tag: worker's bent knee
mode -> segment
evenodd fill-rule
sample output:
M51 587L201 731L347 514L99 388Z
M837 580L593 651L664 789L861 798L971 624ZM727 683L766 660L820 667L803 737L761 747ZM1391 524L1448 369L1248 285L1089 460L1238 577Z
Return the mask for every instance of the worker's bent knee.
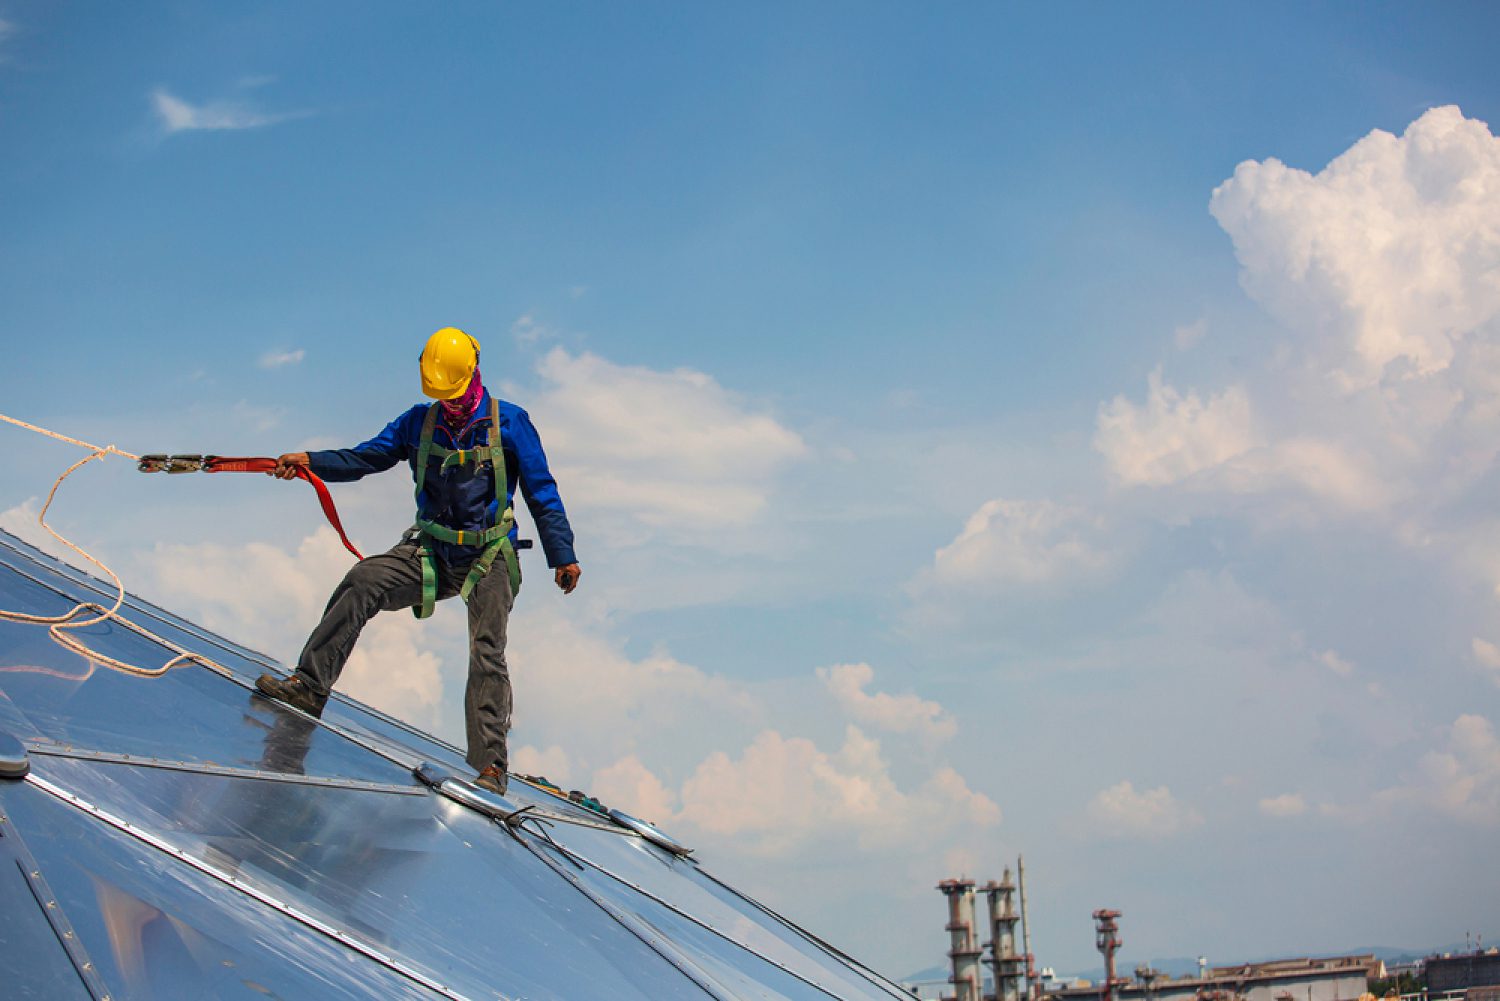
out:
M389 554L384 554L356 563L345 575L343 586L364 595L377 596L415 582L420 583L420 566L411 567Z

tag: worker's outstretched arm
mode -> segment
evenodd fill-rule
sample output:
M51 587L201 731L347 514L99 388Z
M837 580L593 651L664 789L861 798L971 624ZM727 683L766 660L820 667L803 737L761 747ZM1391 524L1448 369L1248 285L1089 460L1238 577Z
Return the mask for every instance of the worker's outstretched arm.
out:
M314 451L306 454L310 470L327 482L350 482L372 473L382 472L407 459L410 454L409 442L413 437L410 426L415 418L417 429L426 410L426 406L418 406L390 422L378 435L352 448Z
M550 471L540 438L526 411L518 409L509 432L509 437L517 462L518 485L536 526L548 564L555 572L555 583L566 593L571 593L577 584L581 573L574 550L574 537L554 478Z

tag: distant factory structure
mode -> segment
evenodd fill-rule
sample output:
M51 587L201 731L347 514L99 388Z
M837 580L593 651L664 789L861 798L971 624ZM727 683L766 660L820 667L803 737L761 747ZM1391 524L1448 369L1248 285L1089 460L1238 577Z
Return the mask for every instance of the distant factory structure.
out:
M1170 979L1143 968L1137 971L1137 977L1059 989L1045 996L1057 1001L1238 1001L1356 1001L1368 994L1370 981L1384 976L1384 965L1372 954L1322 958L1300 958L1208 968L1196 976Z
M945 880L936 887L947 897L949 918L945 929L950 935L949 955L955 994L948 996L952 1001L1021 1001L1021 983L1029 973L1028 956L1017 951L1016 928L1022 917L1013 906L1016 886L1007 867L1000 883L992 881L980 888L986 897L988 940L981 943L978 931L976 908L976 883L968 879ZM983 965L988 965L994 993L984 994Z
M1460 954L1428 957L1423 963L1427 995L1432 998L1444 996L1473 995L1476 990L1482 994L1493 994L1500 985L1500 949L1491 948L1487 950L1478 949ZM1478 1001L1478 996L1472 996L1468 1001Z
M969 878L944 879L935 887L946 897L949 973L946 981L928 978L906 986L914 997L936 1001L1500 1001L1500 949L1465 946L1464 953L1435 955L1389 966L1373 953L1327 957L1306 957L1212 967L1199 956L1196 973L1174 978L1145 965L1136 966L1133 978L1116 975L1116 955L1122 945L1119 910L1100 908L1093 912L1095 944L1104 961L1104 977L1099 981L1058 979L1051 968L1043 968L1038 976L1027 917L1024 859L1018 857L1014 882L1008 866L999 882L991 881L981 886ZM986 921L981 925L976 907L979 893L986 899Z
M1134 978L1115 975L1115 957L1122 943L1119 910L1103 908L1094 911L1095 943L1105 962L1105 976L1100 982L1057 980L1048 968L1038 977L1027 924L1024 860L1017 859L1017 882L1007 867L1001 880L980 885L968 878L944 879L936 888L946 897L949 971L947 992L939 992L940 981L926 981L912 988L914 996L945 1001L1362 1001L1371 1001L1371 982L1387 976L1384 963L1373 954L1291 959L1211 967L1201 958L1196 974L1173 979L1147 966L1136 967ZM1448 960L1428 960L1437 980L1467 987L1481 982L1500 983L1500 957L1477 954ZM976 902L981 893L986 899L986 920L981 925ZM1436 1000L1444 991L1433 988L1429 996ZM1463 1001L1500 1001L1472 996ZM1464 995L1449 994L1453 1001Z

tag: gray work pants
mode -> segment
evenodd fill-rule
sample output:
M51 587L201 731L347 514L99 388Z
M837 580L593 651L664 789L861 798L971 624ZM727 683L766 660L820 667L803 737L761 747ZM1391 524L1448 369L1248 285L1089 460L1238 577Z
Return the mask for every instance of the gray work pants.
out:
M376 612L408 609L420 603L422 587L421 560L417 543L404 540L387 552L364 559L350 570L331 596L323 617L310 636L300 656L297 671L314 691L325 694L332 690L364 625ZM469 668L465 700L468 763L478 772L491 763L506 771L508 760L506 741L512 714L512 690L505 658L506 630L514 598L504 559L498 557L490 572L477 583L468 600ZM439 600L457 595L469 568L465 565L450 567L437 560Z

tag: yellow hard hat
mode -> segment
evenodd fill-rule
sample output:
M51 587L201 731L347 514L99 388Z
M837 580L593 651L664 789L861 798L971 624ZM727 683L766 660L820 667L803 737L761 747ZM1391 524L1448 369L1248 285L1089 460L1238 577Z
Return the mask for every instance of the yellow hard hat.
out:
M480 347L478 341L458 328L447 327L436 331L427 341L420 358L422 390L425 395L440 400L450 400L461 396L467 389L477 365Z

